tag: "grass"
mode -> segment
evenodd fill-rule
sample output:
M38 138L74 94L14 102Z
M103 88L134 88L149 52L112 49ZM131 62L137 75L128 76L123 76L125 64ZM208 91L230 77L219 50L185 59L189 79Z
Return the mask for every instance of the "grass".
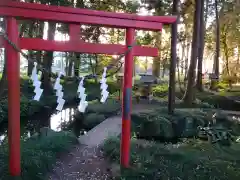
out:
M76 138L72 133L66 132L52 132L49 136L45 136L36 139L34 138L26 140L22 139L21 142L21 156L22 154L21 160L22 174L20 179L25 180L43 180L47 179L46 174L50 169L51 171L52 165L56 163L57 158L60 153L68 151L72 146L78 142ZM6 143L0 146L0 174L1 180L8 180L10 177L8 173L8 144Z
M133 139L131 142L131 165L129 169L123 169L121 172L121 177L117 177L117 179L132 180L144 180L148 179L155 180L207 180L238 180L240 177L240 157L239 153L240 148L240 144L236 144L231 149L218 146L213 146L203 141L191 140L188 141L178 147L175 147L171 145L167 146L153 142L149 143L143 143ZM120 156L120 140L117 138L114 139L110 139L106 141L103 149L106 157L109 158L114 163L118 164Z

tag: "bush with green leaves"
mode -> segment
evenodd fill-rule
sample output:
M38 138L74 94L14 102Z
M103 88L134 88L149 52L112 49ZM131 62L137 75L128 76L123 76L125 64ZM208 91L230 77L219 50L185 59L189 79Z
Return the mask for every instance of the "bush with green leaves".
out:
M153 95L157 97L159 97L166 96L168 93L168 85L166 84L162 84L164 85L158 85L152 88Z
M224 96L218 95L207 93L197 93L197 98L201 100L203 102L205 102L212 105L216 108L224 109L225 110L240 111L240 103L235 101L234 100Z
M86 114L87 113L97 113L102 114L106 117L109 117L115 115L119 112L121 107L120 102L115 99L108 99L105 103L101 103L96 101L92 103L91 102L87 108Z
M206 112L199 109L176 109L174 115L169 115L166 108L161 108L149 113L140 113L132 115L132 132L140 138L149 139L153 139L162 141L166 141L184 137L192 137L197 135L197 126L204 126L208 124L208 120L206 117Z
M230 85L237 83L239 79L239 77L231 75L226 75L224 76L223 76L221 84L222 86L224 83L224 89L227 89L229 86Z
M115 173L117 180L147 180L145 179L154 180L164 179L179 180L207 180L205 179L214 180L236 180L240 179L240 144L235 144L235 146L230 148L228 147L220 147L217 145L212 145L206 142L195 140L190 140L177 145L165 145L153 142L140 141L132 138L131 143L131 150L130 167L126 169L123 168L119 173ZM111 138L106 141L103 148L105 157L109 159L113 163L119 166L120 158L120 138Z
M69 150L73 145L78 143L77 139L72 133L68 132L52 132L50 136L41 136L41 138L32 138L25 140L21 140L21 166L22 170L21 177L24 180L46 180L46 173L53 168L52 167L55 163L60 152L61 153ZM0 175L2 180L7 180L10 178L8 174L8 144L6 143L1 145L0 152Z
M105 120L106 118L103 114L93 113L88 113L90 114L86 114L83 120L83 128L87 130L89 130L93 128Z
M214 106L208 103L203 101L197 100L190 105L183 102L182 100L176 99L175 102L175 107L178 108L200 108L209 109L214 108ZM161 106L167 106L168 104L168 102L167 97L156 98L155 96L155 101L157 101L157 103Z
M229 84L227 82L222 81L218 82L217 87L217 88L221 90L225 90L229 88Z
M24 118L24 117L31 116L38 112L43 108L48 106L49 107L51 108L55 106L56 104L56 97L53 96L42 98L42 100L38 102L28 98L24 95L23 94L20 98L20 116ZM8 100L6 99L2 99L0 102L0 111L2 111L1 115L0 116L0 122L7 120L8 114Z
M149 139L154 139L156 140L161 139L170 140L168 139L173 139L175 135L174 132L172 124L173 123L164 117L160 116L156 116L156 117L149 119L141 124L140 124L138 133L140 138Z

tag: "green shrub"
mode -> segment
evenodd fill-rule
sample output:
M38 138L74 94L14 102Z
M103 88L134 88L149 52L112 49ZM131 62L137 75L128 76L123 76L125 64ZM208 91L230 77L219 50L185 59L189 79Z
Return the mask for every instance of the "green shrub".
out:
M165 118L160 116L157 116L152 119L149 119L145 121L141 124L140 125L139 133L139 137L142 137L146 139L167 139L165 140L173 139L175 135L173 130L172 123L172 122Z
M20 115L21 117L25 117L30 116L37 112L43 107L46 105L47 105L51 107L55 105L56 103L55 97L48 97L42 98L42 100L38 102L28 98L26 96L22 95L20 98ZM0 106L3 112L4 113L1 113L2 120L7 119L8 113L8 100L6 99L4 99L0 101Z
M230 76L223 76L223 78L222 83L226 84L226 87L230 86L229 85L229 84L233 84L237 83L237 82L239 78L236 76L232 76L234 75Z
M104 115L102 114L94 113L91 113L87 114L84 118L83 123L83 127L88 130L92 129L93 128L102 122L106 119Z
M112 80L108 80L107 82L108 86L108 90L111 94L117 92L121 89L121 85L117 83L117 82Z
M197 93L197 98L204 102L205 102L212 105L216 108L224 109L225 110L240 111L240 103L237 102L233 100L228 98L228 97L212 94L206 93L199 93L198 95Z
M225 82L219 82L217 85L218 90L219 89L223 89L224 90L228 89L229 86L230 85Z
M180 101L176 101L175 106L177 108L214 108L214 106L206 102L200 101L196 101L192 104L190 105L183 103L185 102ZM166 104L167 106L167 103Z
M106 118L107 117L112 116L112 115L116 115L118 111L119 111L121 106L120 105L119 101L118 101L114 99L109 99L103 104L98 102L89 104L89 106L87 108L87 113L95 113L104 114Z
M152 91L155 97L156 96L157 97L166 96L168 92L168 85L164 84L166 85L158 85L152 88Z
M147 139L164 140L162 141L173 139L184 137L192 137L197 135L197 126L203 126L207 125L209 120L206 116L206 112L198 109L176 109L174 115L169 115L166 108L161 108L149 113L140 113L132 115L132 132L141 138Z
M4 118L7 116L5 116L5 112L1 106L0 107L0 124L3 120L4 122Z
M30 139L21 141L21 150L22 156L21 161L22 173L21 178L25 180L31 180L33 179L38 180L42 180L46 179L45 175L52 167L56 162L58 154L71 149L72 145L78 142L76 137L72 133L66 132L55 132L50 134L52 136L44 136L38 139ZM10 178L8 174L8 143L1 145L0 154L0 175L2 180L6 180Z

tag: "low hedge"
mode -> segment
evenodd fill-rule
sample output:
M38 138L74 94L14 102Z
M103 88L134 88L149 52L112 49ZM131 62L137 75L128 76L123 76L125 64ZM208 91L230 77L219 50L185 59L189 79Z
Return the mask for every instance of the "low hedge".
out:
M21 139L21 166L22 170L21 175L21 179L26 180L43 180L47 179L45 174L50 171L55 163L56 163L57 157L61 153L69 150L73 145L78 143L77 139L72 133L68 132L56 132L52 131L46 135L37 136L33 136L33 138L27 139ZM2 180L7 180L10 178L8 172L8 143L6 142L1 145L0 152L0 175Z
M207 93L198 93L197 96L197 98L204 102L208 102L207 103L212 105L216 108L224 109L225 110L240 111L240 103L235 101L234 100L227 97L213 94Z
M152 88L152 93L153 91L154 96L159 97L160 97L168 95L168 85L166 84L162 84L164 85L158 85Z
M192 137L197 135L197 126L205 126L208 124L207 113L199 109L176 109L174 115L169 115L166 108L162 108L157 110L156 110L151 113L140 113L132 115L132 133L135 134L138 138L145 139L154 139L160 141L175 141L180 138L187 137Z

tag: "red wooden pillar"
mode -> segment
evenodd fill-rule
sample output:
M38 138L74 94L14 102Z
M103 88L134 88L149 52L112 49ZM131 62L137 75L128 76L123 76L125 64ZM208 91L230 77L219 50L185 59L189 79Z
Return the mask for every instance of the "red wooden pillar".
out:
M20 68L20 61L19 52L18 52L8 43L7 42L5 48L6 46L7 68L8 91L8 131L9 153L9 167L10 175L13 176L20 176L21 172L20 159L21 154L20 153ZM18 43L18 27L16 19L12 17L8 17L6 21L7 21L7 34L9 38L13 43L17 45Z
M131 121L131 116L132 96L132 83L133 65L134 60L133 49L125 56L124 73L123 85L122 94L123 92L122 99L122 124L121 145L121 165L126 168L129 167L130 147L131 129L130 131ZM133 45L135 36L135 29L133 28L128 28L126 31L126 44L127 48L132 48L131 46Z

